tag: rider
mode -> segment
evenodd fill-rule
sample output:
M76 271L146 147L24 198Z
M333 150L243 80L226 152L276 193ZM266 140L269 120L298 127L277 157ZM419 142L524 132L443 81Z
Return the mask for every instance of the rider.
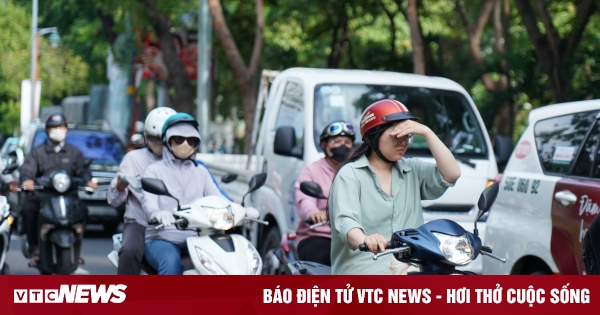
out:
M300 220L296 233L298 244L297 250L300 260L312 261L329 266L331 265L331 229L329 225L323 225L316 227L312 230L306 220L310 218L313 223L326 222L328 221L326 210L327 201L308 196L300 191L300 184L304 181L311 181L317 183L321 188L324 196L328 196L335 173L340 165L349 156L355 140L355 134L353 126L348 122L341 120L327 124L320 135L320 145L326 156L305 167L300 174L295 186L296 192L296 211Z
M444 144L430 128L417 122L418 118L411 114L403 104L397 101L387 99L373 103L363 112L360 124L360 131L364 142L340 169L334 179L329 198L329 215L332 228L332 274L387 274L392 263L400 264L390 254L375 261L369 255L355 250L361 244L365 243L371 253L384 251L392 233L399 230L418 227L424 223L421 200L438 199L449 187L453 187L462 172L453 155ZM425 162L419 159L403 157L415 134L424 137L437 164ZM404 268L408 270L408 264L402 264Z
M119 251L119 260L117 274L122 275L140 275L144 246L144 238L147 225L147 219L141 205L142 192L137 192L117 175L112 181L108 191L107 200L110 205L117 207L126 201L126 210L124 216L124 224L121 249ZM170 117L176 114L176 110L166 107L158 107L150 112L147 117L144 126L145 149L135 150L128 152L121 163L118 174L122 174L137 177L141 177L147 168L153 163L161 160L163 149L161 138L163 124Z
M159 179L163 181L171 196L179 200L180 204L189 204L204 196L211 195L222 195L207 169L199 166L194 157L199 147L201 139L198 130L198 123L191 115L184 113L179 113L170 117L165 123L162 130L162 136L163 146L168 150L163 150L163 157L162 161L154 163L146 170L144 177ZM144 257L153 268L157 270L160 275L171 274L180 275L184 272L180 255L187 252L186 241L187 237L195 235L194 231L177 229L173 224L175 220L172 211L177 205L176 200L168 196L160 196L144 191L142 205L148 218L153 219L164 225L164 229L158 230L151 226L146 231L146 241L144 249Z
M84 167L86 159L80 150L74 146L65 142L66 136L68 130L66 118L61 113L52 113L46 121L45 125L48 138L46 142L34 148L26 157L20 171L21 180L21 184L27 191L34 191L34 179L42 176L46 177L58 170L65 170L69 176L82 178L86 182L88 187L97 188L97 184L91 181L92 177L89 167ZM53 195L46 192L38 191L27 197L22 209L23 226L27 235L27 240L33 251L29 266L36 267L40 258L39 254L38 237L38 228L37 224L39 211L43 202ZM87 214L87 209L86 205L78 200L77 193L72 193L74 197ZM78 262L80 265L84 263L83 259L79 257Z

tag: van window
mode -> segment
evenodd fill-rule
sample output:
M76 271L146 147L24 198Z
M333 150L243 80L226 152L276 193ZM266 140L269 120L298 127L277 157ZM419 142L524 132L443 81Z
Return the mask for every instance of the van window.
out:
M545 173L567 174L584 141L589 129L595 121L598 111L593 111L560 116L543 120L537 122L534 128L534 132L539 159ZM578 169L577 172L583 172Z
M291 126L295 128L296 141L296 145L302 146L302 140L304 133L304 98L302 85L293 81L287 82L283 95L276 123L276 128L284 126Z
M327 124L335 120L345 120L353 124L356 130L359 131L359 121L364 110L374 102L384 99L395 99L404 104L412 114L420 118L420 123L424 124L431 128L451 151L457 155L469 158L486 158L488 153L485 139L480 125L468 100L463 94L453 91L419 87L382 85L344 84L323 84L315 86L314 99L314 124L315 144L321 152L318 135ZM432 156L424 137L416 135L414 141L410 146L406 156ZM360 131L356 133L356 142L362 142Z
M595 156L598 149L598 145L600 137L600 124L596 123L591 132L586 140L584 145L581 150L573 168L572 175L577 176L586 177L590 177L591 166L594 161Z

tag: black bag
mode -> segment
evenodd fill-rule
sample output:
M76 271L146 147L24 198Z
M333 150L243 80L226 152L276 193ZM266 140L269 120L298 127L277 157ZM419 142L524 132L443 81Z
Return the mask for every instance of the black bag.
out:
M585 234L583 240L583 261L585 265L586 275L600 275L600 215L596 215L593 220L588 230Z

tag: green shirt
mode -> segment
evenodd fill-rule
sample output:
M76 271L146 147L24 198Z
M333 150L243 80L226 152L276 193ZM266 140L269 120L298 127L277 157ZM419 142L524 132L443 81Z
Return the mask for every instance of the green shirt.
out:
M347 243L347 233L354 228L361 228L366 236L377 233L391 239L392 233L400 230L419 227L424 223L421 200L430 200L440 198L448 188L455 185L444 180L436 165L413 158L407 159L403 158L394 164L392 168L392 197L385 193L381 186L374 169L370 166L367 157L363 156L356 161L345 165L339 171L333 182L329 198L332 239L331 250L332 274L387 274L394 255L384 256L375 261L372 253L362 252L354 249Z

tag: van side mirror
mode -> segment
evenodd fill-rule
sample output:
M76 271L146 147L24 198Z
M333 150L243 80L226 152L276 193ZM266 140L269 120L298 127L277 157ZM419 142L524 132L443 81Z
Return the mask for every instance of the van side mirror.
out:
M245 195L243 196L241 204L243 208L245 205L245 197L249 194L263 186L265 183L267 178L267 174L265 173L260 173L255 175L254 175L249 182L249 189Z
M238 176L237 174L228 174L230 173L226 174L221 178L221 182L224 183L228 183L232 182L236 180Z
M302 146L296 146L296 137L294 128L290 126L281 126L276 131L274 142L274 153L280 155L299 158L297 159L302 159L303 155L303 150Z
M327 198L323 196L322 190L319 184L316 183L311 181L302 181L300 185L300 191L305 194L312 197L320 199L327 199Z
M511 137L504 135L496 135L495 137L493 149L496 157L496 162L500 165L506 164L511 156L513 149L513 145Z

